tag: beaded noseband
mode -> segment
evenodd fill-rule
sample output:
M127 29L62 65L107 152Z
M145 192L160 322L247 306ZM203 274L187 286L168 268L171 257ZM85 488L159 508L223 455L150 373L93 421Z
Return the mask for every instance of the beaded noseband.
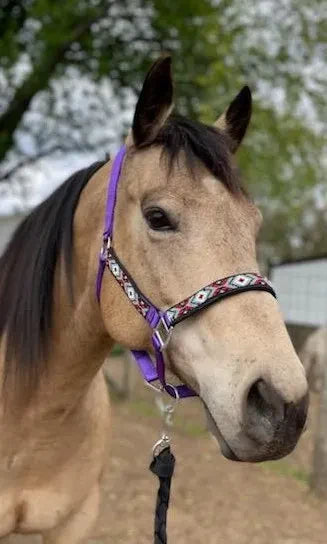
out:
M123 146L115 158L112 168L109 182L105 218L105 229L103 235L103 244L100 255L96 287L96 293L99 302L103 275L106 265L124 291L126 295L135 308L145 319L153 330L152 339L156 362L153 362L148 352L132 350L133 355L146 382L150 384L158 379L162 389L175 398L181 398L196 396L195 392L186 385L172 385L166 382L165 375L165 365L163 353L169 342L172 331L175 325L211 304L229 296L252 290L260 290L269 292L276 298L275 291L268 280L256 273L248 273L237 274L216 280L210 284L200 289L189 297L165 311L161 310L154 306L140 290L120 261L112 246L113 224L118 185L123 161L127 148Z

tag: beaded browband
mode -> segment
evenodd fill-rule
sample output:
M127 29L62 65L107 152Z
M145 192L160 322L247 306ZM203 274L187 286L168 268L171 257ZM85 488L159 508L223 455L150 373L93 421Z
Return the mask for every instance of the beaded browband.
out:
M136 310L140 313L149 324L153 331L152 340L156 362L153 362L148 352L132 350L133 355L146 382L151 383L159 379L162 389L175 398L180 398L192 396L196 396L195 392L186 385L173 385L166 382L165 375L165 367L163 351L167 346L174 326L195 313L224 298L250 290L260 290L269 292L276 298L275 292L270 282L265 278L256 273L249 272L230 276L216 280L165 311L161 310L154 306L140 290L120 261L111 245L112 241L114 213L119 179L126 150L126 146L122 146L114 161L109 181L102 249L100 254L96 288L97 297L100 302L101 285L104 271L106 266L115 278Z

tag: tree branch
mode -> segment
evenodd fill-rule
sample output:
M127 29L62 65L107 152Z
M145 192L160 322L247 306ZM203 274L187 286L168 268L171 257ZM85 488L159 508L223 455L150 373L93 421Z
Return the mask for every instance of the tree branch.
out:
M36 93L43 89L47 86L55 68L64 58L65 54L73 42L80 39L101 16L99 13L96 17L91 17L78 25L70 35L68 40L57 44L50 49L46 49L38 64L28 77L16 91L7 109L0 118L0 162L4 159L7 152L12 146L13 142L13 135Z
M40 152L36 155L27 157L17 162L13 167L8 170L3 174L0 173L0 182L5 182L9 180L14 174L22 168L29 165L33 164L39 160L51 154L51 153L62 152L67 151L60 146L61 145L57 145L52 148Z
M26 157L19 161L11 168L2 174L0 173L0 183L6 182L16 173L21 169L25 167L36 163L43 158L47 157L52 154L58 153L65 154L73 152L82 151L86 152L95 150L91 146L85 145L82 149L78 149L76 145L69 147L65 147L59 144L56 144L51 147L41 151L37 154L32 156ZM108 138L102 142L97 142L98 148L106 148L108 144ZM107 158L109 158L109 154L107 152L103 155Z

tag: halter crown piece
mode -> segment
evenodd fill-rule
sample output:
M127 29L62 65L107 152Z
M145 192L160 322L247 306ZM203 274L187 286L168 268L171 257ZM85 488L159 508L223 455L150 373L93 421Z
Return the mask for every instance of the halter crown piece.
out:
M146 382L150 384L158 380L161 384L160 389L165 391L174 398L181 398L196 396L195 392L185 385L172 385L166 382L165 375L165 365L163 353L169 342L173 328L178 323L215 302L229 296L252 290L260 290L269 292L276 298L275 291L268 280L256 273L250 273L236 274L216 281L200 289L189 297L165 311L154 306L140 290L118 258L112 246L114 214L119 179L127 146L123 146L115 157L109 180L105 218L105 229L103 235L103 245L100 253L96 287L97 298L100 302L101 285L104 271L106 266L122 288L128 298L138 312L145 318L153 332L152 339L155 356L155 364L152 360L148 352L132 350L133 355Z

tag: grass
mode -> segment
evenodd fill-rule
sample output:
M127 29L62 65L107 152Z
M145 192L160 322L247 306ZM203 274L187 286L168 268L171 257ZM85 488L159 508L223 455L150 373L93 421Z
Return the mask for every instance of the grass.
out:
M174 417L174 429L176 429L182 433L188 436L195 437L207 434L206 431L202 426L195 422L187 420L184 418L175 414ZM160 420L161 418L157 407L153 404L145 400L140 399L129 401L129 405L132 412L143 416L152 418Z
M290 464L283 460L277 461L269 461L262 464L263 469L276 474L283 476L290 477L306 485L309 485L310 473L307 471L305 469L290 465Z
M110 353L111 356L117 356L122 355L123 351L124 353L124 348L122 348L119 344L115 344L113 348Z

